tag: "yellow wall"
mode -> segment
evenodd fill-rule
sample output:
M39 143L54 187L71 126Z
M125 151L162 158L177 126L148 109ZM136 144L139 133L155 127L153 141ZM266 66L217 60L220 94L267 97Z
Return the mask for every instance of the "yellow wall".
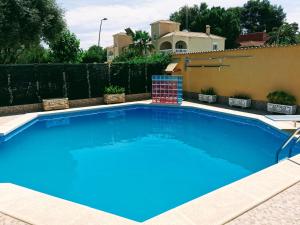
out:
M218 50L224 50L225 48L225 39L215 38L204 38L190 37L189 40L189 44L188 51L192 52L193 51L212 51L213 49L213 45L215 42L218 46Z
M220 96L230 96L241 93L248 94L255 100L267 101L266 97L269 92L277 90L284 90L296 96L298 104L300 104L300 45L296 46L257 48L245 50L231 50L219 52L213 52L192 54L174 55L174 59L180 59L179 68L182 71L177 73L184 75L184 91L200 93L200 89L212 87L217 91ZM185 72L184 62L185 56L192 60L190 65L215 65L222 64L229 65L229 67L215 68L210 68L188 67ZM229 58L233 56L249 56L249 58ZM218 58L209 60L208 58Z
M114 38L114 46L118 48L118 55L121 54L122 50L127 47L131 44L133 43L132 38L132 37L122 33L118 33L120 34L117 34L113 36Z
M151 25L151 32L152 40L154 40L154 41L167 34L172 32L179 31L180 29L180 23L171 22L165 21L167 22L161 21L159 21L152 24Z

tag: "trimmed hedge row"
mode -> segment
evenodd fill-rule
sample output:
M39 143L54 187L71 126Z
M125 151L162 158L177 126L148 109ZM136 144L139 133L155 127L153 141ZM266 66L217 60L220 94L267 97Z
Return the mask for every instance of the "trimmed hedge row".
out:
M23 104L39 103L44 99L66 97L72 100L79 99L99 97L103 96L105 86L112 84L120 86L125 88L127 94L133 94L151 92L151 77L155 74L162 74L166 66L161 64L139 64L115 63L113 64L47 64L25 65L0 65L0 106L18 105Z

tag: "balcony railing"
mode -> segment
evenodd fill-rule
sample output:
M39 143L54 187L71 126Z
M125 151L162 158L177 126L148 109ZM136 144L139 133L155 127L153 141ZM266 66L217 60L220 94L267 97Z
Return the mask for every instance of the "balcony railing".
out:
M175 49L175 52L178 53L187 53L189 51L186 49Z
M186 49L174 49L176 50L170 49L166 49L164 50L160 50L160 52L167 53L186 53L189 51Z
M160 52L165 53L173 53L173 50L171 49L166 49L164 50L160 50Z

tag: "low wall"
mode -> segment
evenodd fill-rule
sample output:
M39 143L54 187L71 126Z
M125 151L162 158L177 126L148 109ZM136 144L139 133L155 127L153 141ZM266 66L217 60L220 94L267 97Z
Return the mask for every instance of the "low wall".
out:
M282 90L288 92L296 97L298 105L300 105L300 71L299 67L300 51L300 45L292 46L268 47L262 48L240 49L211 52L183 54L174 55L173 59L179 61L175 74L180 74L184 76L184 82L183 86L186 93L200 93L202 89L213 87L220 96L228 97L237 94L249 94L254 101L254 107L265 108L264 104L267 100L266 96L271 92L278 90Z
M33 112L38 112L43 111L42 104L40 103L36 103L38 104L28 104L24 105L10 106L0 107L0 116L4 116L22 114ZM98 98L92 98L75 100L71 100L70 99L69 104L71 108L82 107L93 106L100 105L104 104L103 96ZM147 100L151 98L151 94L149 93L141 93L143 94L138 94L126 95L126 101L129 102L144 100Z
M252 100L251 104L251 108L254 109L262 111L267 111L267 101ZM200 102L198 99L198 94L200 93L190 92L186 92L186 90L183 94L184 96L184 100L186 100L199 101L200 104ZM217 101L217 103L226 106L224 105L228 106L229 97L225 96L218 96ZM299 115L300 111L300 105L298 105L297 112ZM203 104L202 101L201 103Z

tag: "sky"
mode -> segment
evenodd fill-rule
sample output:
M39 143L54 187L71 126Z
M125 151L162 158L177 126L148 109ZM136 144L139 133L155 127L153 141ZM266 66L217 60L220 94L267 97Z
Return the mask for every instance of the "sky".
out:
M98 35L101 18L108 18L108 20L103 22L101 37L101 46L107 47L112 45L113 43L112 35L119 32L124 32L125 28L129 27L135 30L145 30L150 32L150 23L162 19L168 19L171 13L177 11L181 6L199 4L202 2L206 2L209 6L221 6L227 8L237 6L241 6L248 0L164 0L83 0L57 0L58 4L64 9L66 21L70 30L75 33L81 42L81 46L84 50L98 42ZM281 5L287 14L287 21L300 23L300 0L271 0L270 2L273 4Z

